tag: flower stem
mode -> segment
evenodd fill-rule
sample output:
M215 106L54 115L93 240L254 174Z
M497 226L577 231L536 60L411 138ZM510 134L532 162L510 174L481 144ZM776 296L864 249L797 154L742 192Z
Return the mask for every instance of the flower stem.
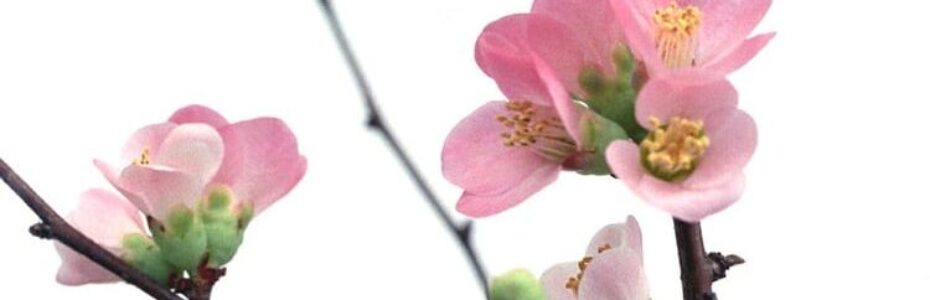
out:
M675 218L674 222L681 274L683 297L684 300L704 300L717 299L712 290L712 284L714 280L714 269L713 264L707 257L704 247L701 227L700 223L689 223Z
M54 239L69 247L122 279L126 282L135 286L155 299L162 300L183 300L168 289L100 246L70 225L58 214L13 170L0 158L0 176L3 180L33 211L40 218L41 223L32 226L29 230L34 236L46 239Z
M458 226L449 213L440 203L437 197L401 146L391 130L384 121L364 74L350 46L329 0L319 0L319 4L323 9L332 31L344 56L364 100L368 113L367 125L380 133L403 166L422 194L450 232L457 238L459 245L465 253L486 296L488 292L488 282L486 273L480 262L471 240L472 221Z
M723 255L718 252L707 253L704 248L701 223L690 223L674 218L674 225L679 256L683 296L683 300L717 300L716 296L712 289L712 284L716 281L726 277L726 272L733 266L745 263L744 259L736 255Z

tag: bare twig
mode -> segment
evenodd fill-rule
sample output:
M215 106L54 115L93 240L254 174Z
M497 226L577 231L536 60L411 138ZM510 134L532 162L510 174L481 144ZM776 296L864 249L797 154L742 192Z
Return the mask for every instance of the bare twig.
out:
M471 234L472 222L467 222L462 225L457 225L448 212L440 203L437 197L401 146L385 122L380 111L366 79L347 40L336 15L329 0L319 0L336 39L350 69L365 103L368 113L367 125L371 128L378 131L386 141L422 194L450 232L454 234L463 250L467 256L476 276L486 294L488 290L487 276L478 258L471 241Z
M83 234L70 225L59 215L21 178L0 158L0 176L7 185L29 206L42 222L29 228L29 232L35 236L46 239L54 239L69 247L121 278L126 282L135 286L154 298L161 300L183 300L168 289L95 243Z
M712 285L715 281L726 277L726 271L731 267L746 262L741 257L734 255L725 256L717 252L707 254L704 247L701 227L700 223L690 223L674 218L674 224L678 248L683 296L683 300L717 300L716 296L712 290Z

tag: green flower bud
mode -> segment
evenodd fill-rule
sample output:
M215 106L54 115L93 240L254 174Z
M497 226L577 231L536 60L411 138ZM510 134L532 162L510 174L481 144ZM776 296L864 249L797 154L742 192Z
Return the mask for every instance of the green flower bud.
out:
M581 133L582 145L586 152L581 154L577 157L573 157L570 161L574 166L567 166L581 174L596 175L605 175L610 174L610 169L606 159L605 152L610 143L616 140L624 139L629 139L624 129L615 123L597 114L586 114L581 121Z
M629 49L621 44L616 47L613 57L617 73L613 76L604 76L599 69L587 68L583 70L578 79L581 87L585 94L582 99L591 110L621 126L631 138L639 142L647 133L638 123L635 117L635 103L639 86L635 81L641 76L633 76L637 74L636 61Z
M208 242L207 249L209 254L208 267L219 267L226 264L233 258L244 238L244 231L254 214L254 210L250 202L244 201L235 208L235 196L227 186L220 186L211 190L208 196L202 204L200 211L205 228Z
M200 217L187 207L177 206L162 223L149 217L149 226L155 242L161 250L165 259L173 266L183 270L194 272L203 260L207 249L207 238L203 222Z
M123 259L131 265L166 286L171 275L178 272L164 258L161 251L152 239L142 234L135 233L125 235L122 240L122 246L125 252Z
M524 269L517 269L495 278L491 282L489 294L491 300L545 300L546 296L544 288L531 272Z

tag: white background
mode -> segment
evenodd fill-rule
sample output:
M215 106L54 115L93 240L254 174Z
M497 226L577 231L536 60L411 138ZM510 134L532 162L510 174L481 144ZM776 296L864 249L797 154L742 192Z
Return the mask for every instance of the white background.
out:
M251 224L244 246L215 291L215 299L480 299L482 294L456 243L434 216L378 135L364 128L364 108L318 7L311 0L41 0L2 0L0 12L0 154L55 207L67 213L85 188L109 187L90 162L94 158L116 160L123 143L136 128L165 119L176 109L191 103L207 104L234 120L270 115L284 119L294 129L310 165L302 185ZM930 254L928 209L928 106L926 13L930 5L915 1L780 0L776 2L757 31L778 31L778 36L754 61L731 77L741 93L741 106L757 120L761 143L747 171L750 184L741 202L703 222L708 248L741 254L750 262L731 271L730 277L714 286L721 299L930 299ZM335 3L388 119L447 207L453 207L460 190L442 178L439 157L445 136L460 119L485 102L502 98L494 83L477 68L472 55L474 40L486 24L508 14L528 11L532 0L437 0L344 1ZM477 222L474 238L486 266L494 275L522 265L538 274L555 263L579 260L591 235L602 226L635 214L644 228L646 263L654 299L680 299L676 253L670 217L636 199L617 181L565 173L559 181L515 209ZM6 188L0 189L0 299L145 299L144 295L126 284L66 288L54 282L59 261L50 243L29 236L26 229L38 219Z

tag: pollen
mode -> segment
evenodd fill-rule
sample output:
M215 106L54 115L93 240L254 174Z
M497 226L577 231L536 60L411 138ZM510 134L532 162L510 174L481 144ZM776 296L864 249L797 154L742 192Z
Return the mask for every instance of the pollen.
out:
M660 57L667 66L673 69L685 67L694 66L697 53L698 34L702 21L702 13L696 6L690 5L683 7L679 6L676 0L672 0L670 4L655 11L653 16L653 20L656 25L656 46Z
M148 148L144 148L139 158L136 159L132 162L137 165L148 165L151 163L150 158L150 153Z
M569 278L566 283L565 288L570 290L577 296L581 281L587 268L593 259L594 258L590 256L586 256L578 262L578 266L579 272L574 276ZM599 254L611 249L611 247L608 243L598 247L598 254Z
M642 163L647 170L657 177L669 181L675 181L683 179L692 173L701 158L710 144L710 140L704 132L703 122L699 120L690 120L685 118L675 117L671 118L667 124L662 124L659 119L653 117L649 120L655 128L640 145Z
M558 117L540 115L532 103L525 101L509 101L506 105L507 113L496 115L496 119L505 129L500 135L503 145L507 147L525 147L546 157L557 160L561 160L568 156L575 148L575 143L568 134Z

